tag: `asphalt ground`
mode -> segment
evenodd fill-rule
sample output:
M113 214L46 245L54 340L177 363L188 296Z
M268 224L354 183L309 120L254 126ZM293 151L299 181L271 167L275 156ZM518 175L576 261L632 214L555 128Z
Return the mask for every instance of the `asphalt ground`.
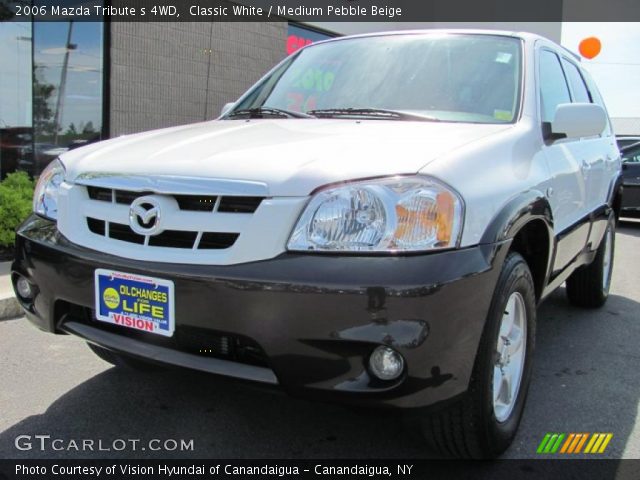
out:
M0 458L377 458L429 458L434 456L415 433L406 430L394 415L293 399L281 394L195 372L181 370L141 373L117 369L97 358L80 339L70 336L56 336L35 330L24 318L0 321ZM604 308L593 311L570 308L562 287L545 301L538 311L538 334L533 378L523 420L516 439L504 458L541 458L535 451L546 432L609 432L614 435L606 451L597 458L640 458L640 424L638 417L640 388L640 222L622 222L618 231L611 296ZM169 450L182 440L193 444L193 450L152 451L149 441L158 439L152 446L159 449L167 439ZM93 451L68 445L85 440L94 440ZM36 435L49 435L43 451ZM126 439L128 447L119 452L117 439ZM28 435L18 441L23 450L16 448L16 437ZM55 450L49 442L61 438ZM135 450L129 446L138 438Z

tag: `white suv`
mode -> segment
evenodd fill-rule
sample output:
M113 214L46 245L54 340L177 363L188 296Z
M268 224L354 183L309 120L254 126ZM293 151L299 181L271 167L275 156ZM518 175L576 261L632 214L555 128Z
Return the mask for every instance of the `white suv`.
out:
M531 34L465 31L416 31L341 38L311 45L286 58L214 121L122 137L68 152L52 163L40 177L34 201L35 214L19 228L13 274L14 286L29 319L45 331L71 333L86 339L97 354L114 364L141 367L170 364L277 386L291 394L352 404L401 408L420 413L414 421L445 455L495 457L510 445L520 421L531 376L537 304L566 280L569 301L581 307L600 307L607 299L612 270L616 213L620 204L620 158L602 100L593 82L572 53L545 39Z

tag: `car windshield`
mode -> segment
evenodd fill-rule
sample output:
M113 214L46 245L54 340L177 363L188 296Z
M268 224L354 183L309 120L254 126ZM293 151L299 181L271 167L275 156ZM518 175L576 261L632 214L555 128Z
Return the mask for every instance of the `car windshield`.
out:
M291 113L308 113L317 117L345 118L364 117L397 120L422 120L485 123L509 123L515 121L519 110L521 67L521 40L504 36L464 34L405 34L354 38L313 45L294 54L249 92L225 117L231 119L255 115L261 118L276 116L291 118L305 118Z

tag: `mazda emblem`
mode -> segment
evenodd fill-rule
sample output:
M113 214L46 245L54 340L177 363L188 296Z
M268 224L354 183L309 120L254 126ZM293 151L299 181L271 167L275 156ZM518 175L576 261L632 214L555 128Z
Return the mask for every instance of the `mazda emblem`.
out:
M131 203L129 211L129 221L131 229L136 233L140 235L155 235L161 232L161 212L159 200L153 196L144 196L136 199Z

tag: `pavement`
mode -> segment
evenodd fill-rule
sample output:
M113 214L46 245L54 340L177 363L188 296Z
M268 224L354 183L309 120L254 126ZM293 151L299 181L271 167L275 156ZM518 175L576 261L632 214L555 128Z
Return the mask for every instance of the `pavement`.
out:
M175 458L434 458L417 434L403 428L398 418L385 411L365 411L294 399L279 393L203 374L180 370L149 373L132 372L112 367L92 354L80 339L70 336L56 336L38 331L23 318L0 321L0 458ZM515 442L506 453L505 458L541 458L535 451L546 432L610 432L614 435L602 458L640 458L640 422L638 414L640 391L640 223L623 223L618 230L612 291L606 306L598 310L580 310L569 306L562 287L539 307L534 372L524 416ZM19 435L49 435L67 442L101 438L109 448L116 439L158 439L194 440L192 451L114 451L40 450L38 441L28 450L18 450L14 444Z
M0 262L0 321L5 319L14 318L21 315L21 310L14 295L10 277L10 270L11 262Z

